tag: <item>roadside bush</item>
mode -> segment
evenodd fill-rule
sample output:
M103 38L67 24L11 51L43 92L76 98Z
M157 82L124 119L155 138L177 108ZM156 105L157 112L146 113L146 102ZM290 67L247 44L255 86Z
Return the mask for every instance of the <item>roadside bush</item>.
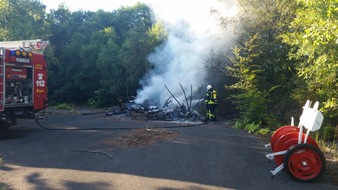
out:
M258 130L255 134L260 135L264 135L265 136L270 134L270 129L268 128L262 128Z
M252 124L247 124L245 128L246 131L247 129L248 133L254 133L258 131L260 128L261 130L260 123L259 124L251 123Z
M331 126L326 126L328 127L324 127L324 131L323 138L324 141L329 142L335 141L337 137L336 136L336 132L337 134L336 128Z
M244 125L246 124L240 121L236 121L235 125L234 126L235 129L244 129L246 125Z

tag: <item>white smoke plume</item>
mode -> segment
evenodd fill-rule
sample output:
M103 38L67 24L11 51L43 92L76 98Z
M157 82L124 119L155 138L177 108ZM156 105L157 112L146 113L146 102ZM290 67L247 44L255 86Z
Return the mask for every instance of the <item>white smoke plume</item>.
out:
M185 88L187 95L190 95L190 88L192 84L194 94L200 89L206 90L206 85L210 82L206 80L206 70L205 68L206 60L211 51L216 54L225 52L235 38L234 25L223 26L220 18L235 17L237 12L235 0L198 0L194 1L186 0L173 0L169 1L165 0L150 1L142 0L152 8L156 20L160 20L164 24L168 37L167 42L156 48L154 52L149 55L148 59L150 63L154 65L154 69L149 72L140 83L143 87L138 92L136 99L136 103L142 103L147 100L151 100L156 102L161 105L171 96L165 86L165 84L182 104L185 100L180 84Z

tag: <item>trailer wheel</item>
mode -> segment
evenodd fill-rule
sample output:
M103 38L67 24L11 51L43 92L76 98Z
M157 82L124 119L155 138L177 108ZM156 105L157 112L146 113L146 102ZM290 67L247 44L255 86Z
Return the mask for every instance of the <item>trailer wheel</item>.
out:
M284 167L287 172L290 176L292 178L297 181L301 181L306 182L312 181L320 177L323 173L325 169L326 163L325 158L323 154L319 148L310 144L298 144L287 152L284 159Z
M299 132L290 132L288 133L283 135L279 138L275 144L273 151L273 152L277 152L281 151L290 150L297 145L298 145L298 138ZM278 155L274 157L274 160L277 166L278 166L284 162L285 154L283 155ZM318 145L314 139L310 136L309 135L307 142L307 143L312 145L318 147ZM305 138L305 135L303 132L302 137L302 142Z

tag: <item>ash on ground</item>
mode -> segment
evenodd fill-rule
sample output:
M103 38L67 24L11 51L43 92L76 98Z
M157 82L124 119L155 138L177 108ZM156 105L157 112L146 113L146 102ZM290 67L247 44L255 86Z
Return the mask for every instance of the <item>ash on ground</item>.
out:
M141 120L149 122L156 127L147 128L136 129L127 132L121 136L101 140L100 143L101 143L110 148L124 148L142 146L154 144L160 141L170 141L175 139L179 136L178 132L169 131L169 128L180 127L186 127L199 125L203 123L204 117L199 114L196 110L191 108L191 106L187 107L181 103L180 105L172 104L168 101L162 108L155 106L150 103L144 104L137 104L133 101L128 101L127 103L111 108L111 110L107 111L105 115L107 117L112 117L124 120L125 119L130 119ZM163 126L164 124L168 124L168 127L157 127L158 126Z
M154 144L160 141L167 141L176 139L179 135L179 133L163 129L150 129L144 128L146 129L136 129L128 132L122 136L106 139L101 140L100 143L102 143L107 146L111 148L124 148L142 146Z

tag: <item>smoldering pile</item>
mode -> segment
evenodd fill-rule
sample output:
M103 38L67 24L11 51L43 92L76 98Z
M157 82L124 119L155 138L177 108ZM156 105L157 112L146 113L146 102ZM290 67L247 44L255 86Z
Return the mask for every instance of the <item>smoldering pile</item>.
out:
M200 107L202 101L201 97L198 99L193 99L192 92L190 96L191 97L187 97L184 89L180 83L185 99L185 103L179 102L177 98L174 96L166 85L165 86L171 96L165 101L164 105L160 107L156 103L151 100L148 100L141 104L137 104L134 99L129 100L122 104L122 103L116 108L113 111L107 112L106 116L112 115L125 114L131 117L145 118L148 120L172 121L185 122L197 122L205 120L203 116L196 110Z

